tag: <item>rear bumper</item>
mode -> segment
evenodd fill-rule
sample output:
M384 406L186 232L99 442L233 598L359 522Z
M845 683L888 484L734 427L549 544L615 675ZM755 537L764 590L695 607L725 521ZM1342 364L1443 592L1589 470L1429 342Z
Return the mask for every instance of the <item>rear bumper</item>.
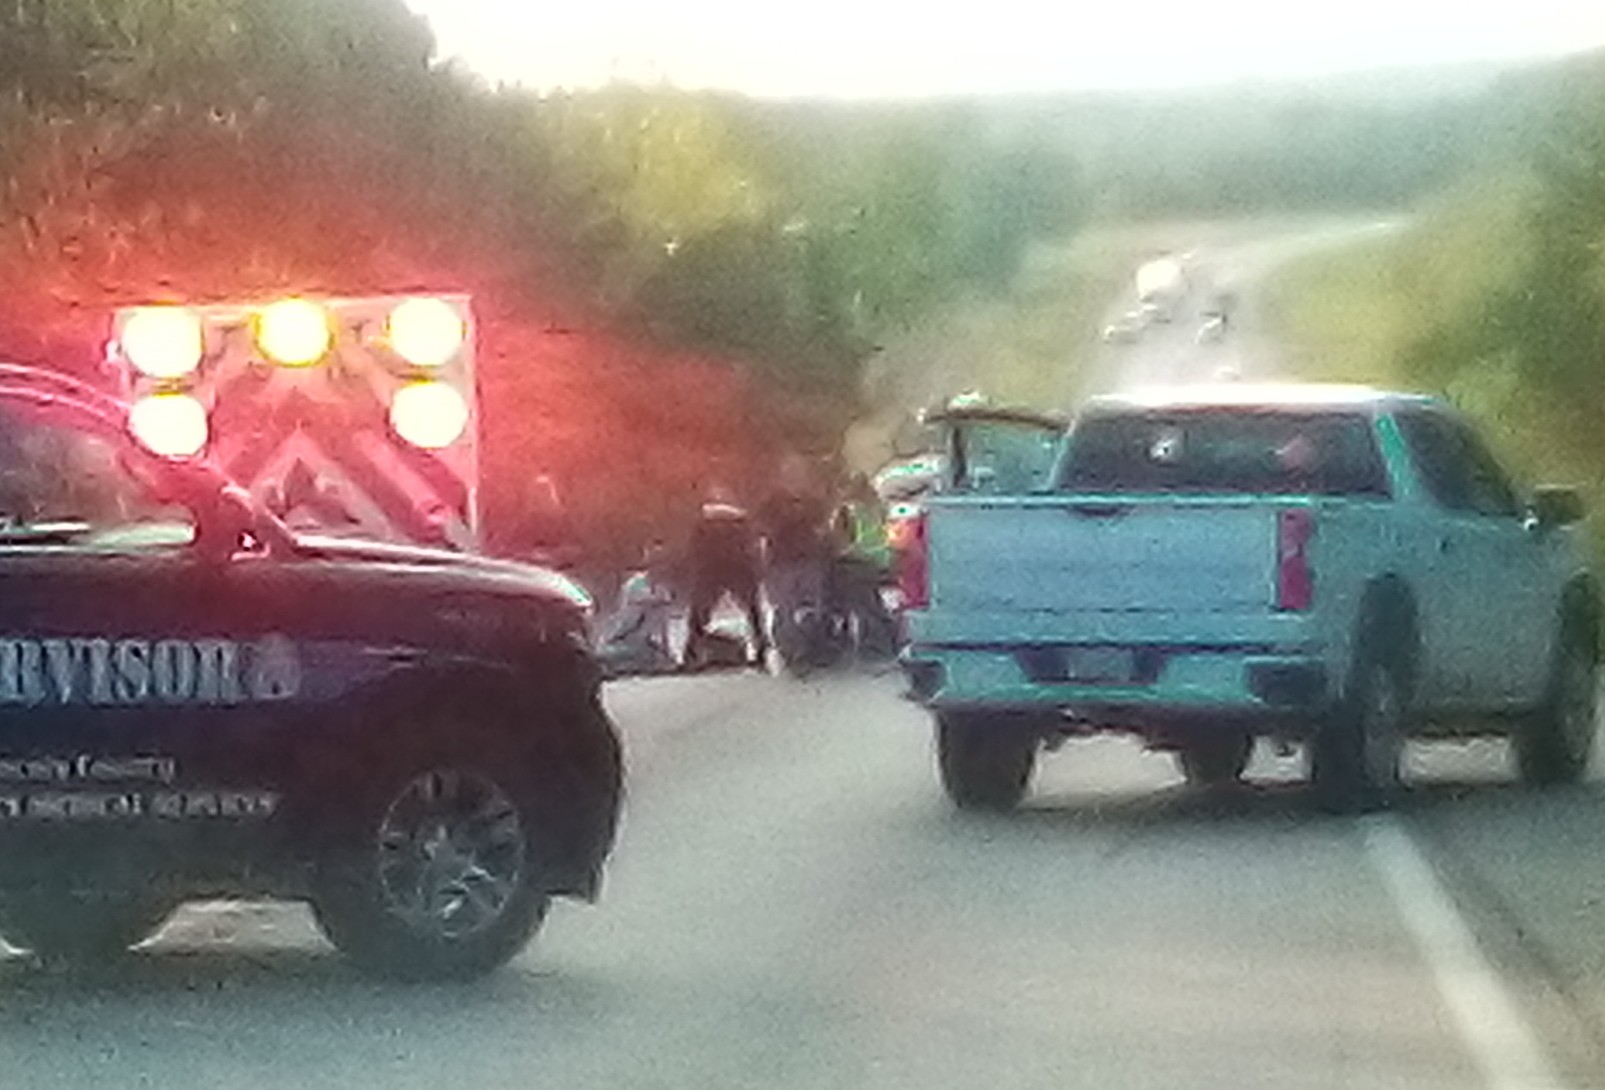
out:
M909 697L936 711L1050 712L1096 725L1145 729L1194 718L1258 721L1268 727L1291 727L1314 720L1331 705L1333 685L1317 647L1267 644L1079 644L1047 643L986 645L914 643L901 656ZM1065 653L1090 647L1116 652L1134 664L1130 676L1119 680L1086 682L1068 676L1054 666L1065 662Z

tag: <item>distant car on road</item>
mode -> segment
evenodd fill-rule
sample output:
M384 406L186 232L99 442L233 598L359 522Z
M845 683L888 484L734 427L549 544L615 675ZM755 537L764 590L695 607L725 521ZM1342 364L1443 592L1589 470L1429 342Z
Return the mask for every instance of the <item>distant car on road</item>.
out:
M1195 335L1195 343L1200 345L1217 343L1224 339L1228 328L1227 319L1224 314L1216 314L1206 318Z
M944 454L933 451L894 461L877 472L872 480L872 486L884 503L896 503L919 497L929 491L939 483L945 472L946 463Z
M1237 297L1234 291L1222 289L1212 293L1202 309L1202 314L1206 319L1220 317L1229 320L1237 306Z
M1139 266L1135 274L1136 297L1144 307L1152 307L1158 321L1169 322L1190 288L1185 260L1168 255L1162 255Z
M1105 327L1102 333L1102 340L1106 343L1129 343L1137 341L1150 322L1140 310L1134 310L1126 313Z

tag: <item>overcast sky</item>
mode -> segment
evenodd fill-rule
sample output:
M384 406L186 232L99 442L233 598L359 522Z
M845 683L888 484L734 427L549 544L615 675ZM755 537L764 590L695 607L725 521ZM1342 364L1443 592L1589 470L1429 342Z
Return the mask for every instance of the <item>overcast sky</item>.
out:
M553 5L530 0L407 0L431 19L443 55L459 57L488 78L541 88L591 86L615 77L668 80L681 86L730 88L755 94L868 96L1025 90L1183 86L1246 77L1299 76L1411 63L1553 55L1605 43L1605 0L1210 0L929 0L925 3L884 0L594 0Z

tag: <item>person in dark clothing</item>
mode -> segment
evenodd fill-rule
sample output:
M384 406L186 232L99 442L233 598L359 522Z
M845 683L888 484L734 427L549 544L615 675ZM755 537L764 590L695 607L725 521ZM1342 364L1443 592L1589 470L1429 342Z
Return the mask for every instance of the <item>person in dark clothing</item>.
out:
M897 649L896 623L881 597L882 587L890 581L891 559L884 507L866 479L858 478L851 482L835 513L832 525L833 562L830 571L829 595L834 608L854 618L859 655L867 659L885 660L895 656Z
M687 557L692 593L685 658L692 666L700 663L712 612L727 593L746 614L749 633L749 664L761 665L767 652L768 640L759 603L760 576L758 543L750 516L734 499L728 489L719 486L709 490L692 534Z
M826 603L827 585L832 553L829 536L830 510L828 499L804 460L795 456L782 464L780 485L760 509L759 522L766 545L765 587L774 612L774 638L777 646L788 659L800 653L805 640L797 625L797 612L808 608L823 609Z

